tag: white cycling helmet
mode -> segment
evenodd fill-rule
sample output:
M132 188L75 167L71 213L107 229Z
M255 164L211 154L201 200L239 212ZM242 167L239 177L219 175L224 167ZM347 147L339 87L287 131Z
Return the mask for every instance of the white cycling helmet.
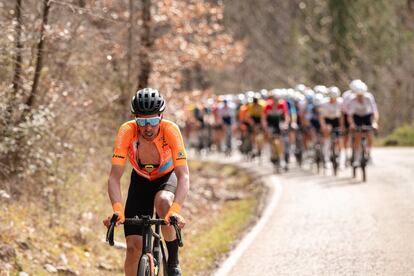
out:
M290 88L288 88L287 91L287 99L292 100L296 97L295 96L296 91L294 89Z
M303 84L297 84L295 87L295 89L296 91L301 93L303 94L305 92L306 88L307 87Z
M295 91L295 96L294 100L298 102L302 101L306 98L305 97L301 92L297 91L296 93Z
M328 93L329 97L334 98L336 98L340 96L341 94L341 93L338 87L334 86L332 86L328 88L329 93L328 91Z
M352 91L357 94L365 94L368 90L367 86L364 82L359 79L355 79L354 81L353 79L349 85L349 86Z
M239 102L243 104L247 101L245 100L247 100L245 95L241 93L237 96Z
M328 91L327 87L323 85L317 85L314 87L314 91L317 95L318 94L326 95Z
M312 89L308 88L307 88L304 93L305 96L309 98L313 98L315 95L315 93Z
M269 95L268 90L264 89L261 89L260 92L261 96L263 99L267 99L268 97L268 93Z
M313 104L316 106L317 106L321 105L324 101L324 96L322 94L318 93L319 94L316 94L313 100Z

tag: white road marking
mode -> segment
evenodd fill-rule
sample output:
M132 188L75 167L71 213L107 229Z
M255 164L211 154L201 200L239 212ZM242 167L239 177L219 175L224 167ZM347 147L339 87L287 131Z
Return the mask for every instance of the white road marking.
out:
M241 241L237 247L230 253L230 255L219 268L214 275L217 276L224 276L228 275L239 259L246 250L254 240L258 234L264 227L274 211L280 200L283 192L283 187L279 180L276 176L270 176L262 178L263 182L267 184L270 188L270 195L266 203L267 207L264 211L263 214L257 223L245 237Z

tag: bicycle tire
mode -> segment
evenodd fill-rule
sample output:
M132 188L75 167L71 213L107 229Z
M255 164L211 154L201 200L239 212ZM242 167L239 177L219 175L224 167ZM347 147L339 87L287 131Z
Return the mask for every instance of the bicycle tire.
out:
M319 159L316 160L317 171L318 175L320 172L320 163Z
M361 166L362 172L362 178L363 182L366 182L366 168L364 165L362 168Z
M148 254L143 255L140 260L139 263L137 274L137 276L154 276L154 264L153 260L152 255L147 253Z
M302 153L300 150L299 152L295 154L297 165L298 163L299 168L303 167L302 166Z
M161 253L162 257L161 268L159 271L160 273L162 270L163 274L161 275L165 276L169 276L168 275L167 258L165 253L165 249L164 244L162 241L160 245L161 249Z

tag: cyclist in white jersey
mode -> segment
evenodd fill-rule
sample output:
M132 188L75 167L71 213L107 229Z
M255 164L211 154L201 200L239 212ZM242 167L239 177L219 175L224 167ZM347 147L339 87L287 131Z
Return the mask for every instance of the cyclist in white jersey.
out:
M349 123L351 129L355 129L358 126L371 126L375 129L378 129L378 125L379 115L376 103L374 98L372 94L368 92L367 87L365 83L362 82L355 87L355 94L350 100L347 106L348 118ZM353 146L355 153L354 160L358 162L360 153L359 148L361 141L361 133L357 131L355 138ZM370 153L370 149L373 143L373 136L372 132L368 132L368 154Z
M236 108L234 103L227 97L218 105L218 113L222 122L223 132L224 130L225 136L225 148L226 153L230 154L231 152L232 146L231 142L232 140L232 136L233 126L235 122L235 110Z
M324 102L321 106L321 111L320 122L323 133L325 138L324 145L324 150L323 152L326 159L329 156L330 140L329 138L332 131L336 132L338 137L336 145L337 149L337 152L341 153L341 138L340 133L344 125L343 118L341 115L343 101L340 95L340 91L338 87L334 86L328 88L328 100Z

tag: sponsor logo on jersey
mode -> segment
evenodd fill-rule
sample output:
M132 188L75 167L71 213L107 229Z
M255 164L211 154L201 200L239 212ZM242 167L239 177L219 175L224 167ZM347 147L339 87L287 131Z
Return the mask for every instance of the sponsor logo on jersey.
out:
M176 160L186 160L188 158L184 157L180 157L182 158L176 158Z
M185 157L185 153L183 152L178 152L177 155L179 157Z
M114 158L119 158L123 159L126 157L114 154L113 157Z

